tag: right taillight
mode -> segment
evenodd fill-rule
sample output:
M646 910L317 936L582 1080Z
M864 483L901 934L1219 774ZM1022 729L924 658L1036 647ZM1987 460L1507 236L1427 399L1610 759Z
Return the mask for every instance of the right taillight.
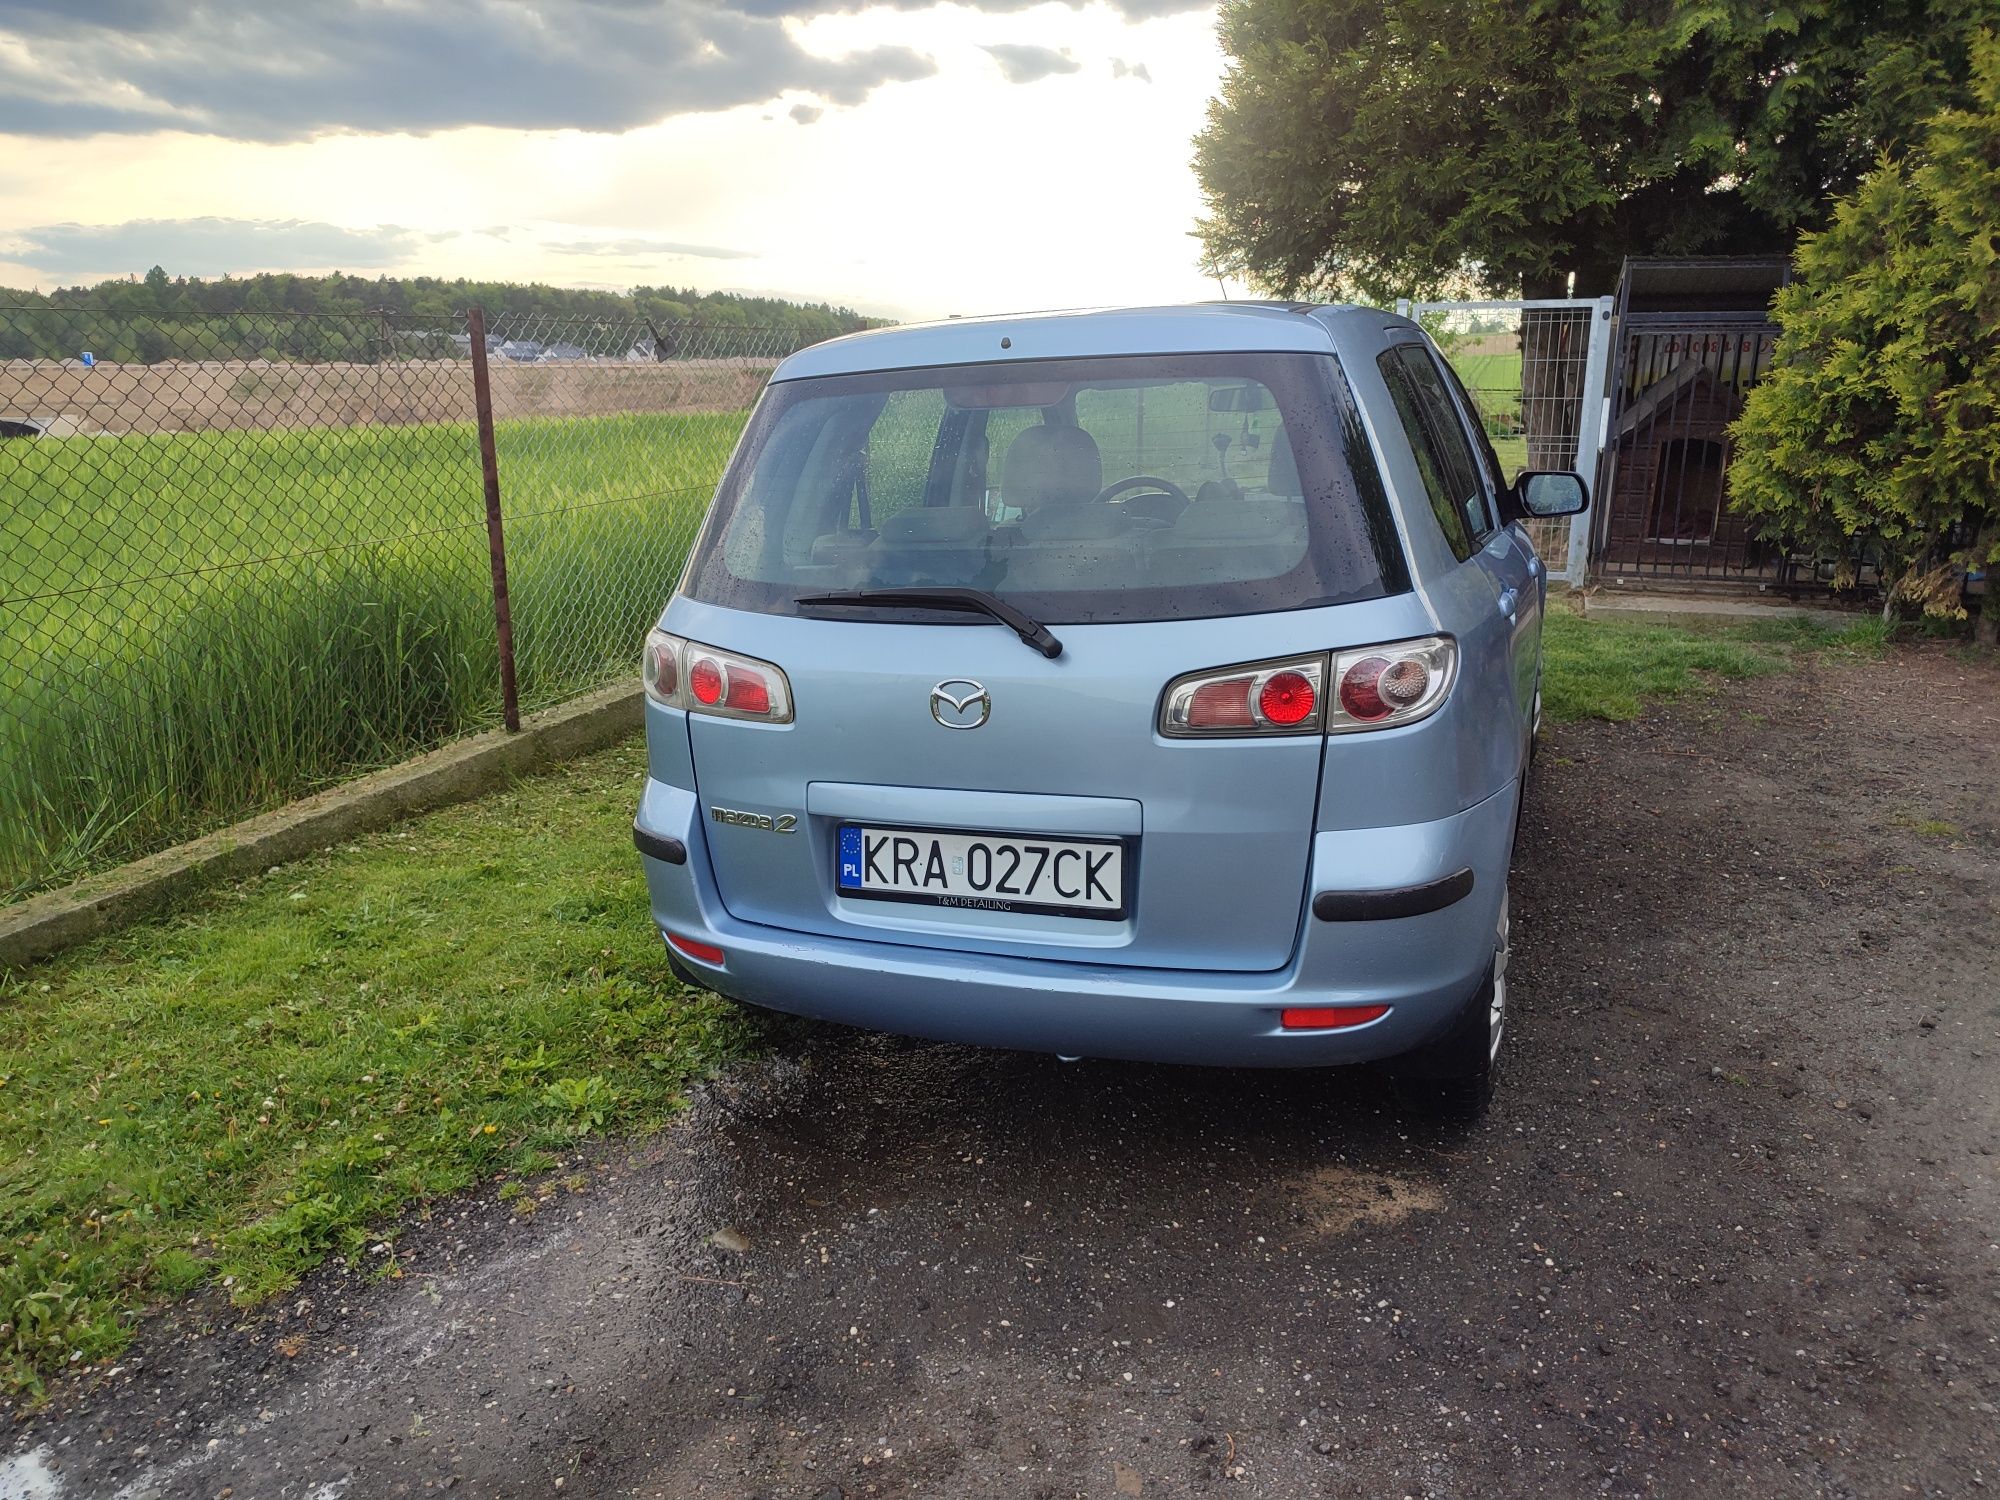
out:
M1169 684L1161 706L1160 731L1171 737L1282 735L1320 732L1323 709L1326 657L1320 655L1192 673Z
M1326 716L1326 731L1331 734L1360 732L1415 722L1434 712L1448 694L1456 672L1455 644L1444 636L1422 638L1335 653L1332 663L1332 693Z
M1432 714L1450 691L1456 668L1455 644L1447 637L1426 637L1333 653L1211 669L1177 678L1168 685L1160 707L1159 732L1172 738L1214 738L1358 732L1410 723Z

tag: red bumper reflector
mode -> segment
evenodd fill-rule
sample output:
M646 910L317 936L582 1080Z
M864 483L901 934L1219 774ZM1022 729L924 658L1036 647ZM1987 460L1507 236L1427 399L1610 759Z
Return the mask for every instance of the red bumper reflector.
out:
M701 962L715 966L722 966L725 960L725 953L720 947L668 933L667 940L673 948Z
M1359 1005L1353 1006L1285 1008L1281 1016L1282 1028L1290 1030L1336 1029L1356 1026L1371 1022L1388 1013L1390 1007L1386 1005Z

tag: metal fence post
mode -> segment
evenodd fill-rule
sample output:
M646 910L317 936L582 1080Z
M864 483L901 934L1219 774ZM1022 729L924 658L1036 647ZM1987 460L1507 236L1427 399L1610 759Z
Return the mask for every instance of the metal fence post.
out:
M1576 472L1595 482L1601 474L1600 454L1608 439L1609 379L1613 301L1609 296L1597 298L1592 313L1580 419ZM1594 503L1590 510L1571 519L1565 575L1572 587L1581 587L1588 581L1589 547L1596 512L1603 512L1607 499L1600 494L1592 496Z
M469 307L467 317L473 378L475 406L489 548L504 726L511 731L519 731L520 721L513 636L506 564L501 499L486 343L486 325L483 307Z

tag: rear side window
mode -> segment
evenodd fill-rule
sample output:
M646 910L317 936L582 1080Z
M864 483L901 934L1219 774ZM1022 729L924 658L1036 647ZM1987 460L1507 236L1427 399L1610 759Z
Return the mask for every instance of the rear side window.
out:
M1379 357L1378 366L1389 389L1403 427L1409 438L1431 507L1455 557L1462 562L1471 557L1479 542L1491 529L1477 462L1460 420L1434 363L1420 344L1402 344Z
M1325 356L1237 354L1133 357L978 365L782 382L771 387L753 417L691 562L685 588L694 598L728 607L792 613L800 596L838 590L936 585L981 587L1051 624L1206 617L1347 602L1407 589L1407 574L1368 446L1338 367Z

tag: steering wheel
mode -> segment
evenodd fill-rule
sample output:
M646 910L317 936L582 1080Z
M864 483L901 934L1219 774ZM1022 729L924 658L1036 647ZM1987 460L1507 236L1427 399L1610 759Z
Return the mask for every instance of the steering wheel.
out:
M1177 499L1184 505L1192 504L1190 497L1178 485L1161 477L1146 475L1136 475L1115 482L1103 490L1096 498L1097 503L1113 503L1113 498L1129 490L1146 489L1167 494Z

